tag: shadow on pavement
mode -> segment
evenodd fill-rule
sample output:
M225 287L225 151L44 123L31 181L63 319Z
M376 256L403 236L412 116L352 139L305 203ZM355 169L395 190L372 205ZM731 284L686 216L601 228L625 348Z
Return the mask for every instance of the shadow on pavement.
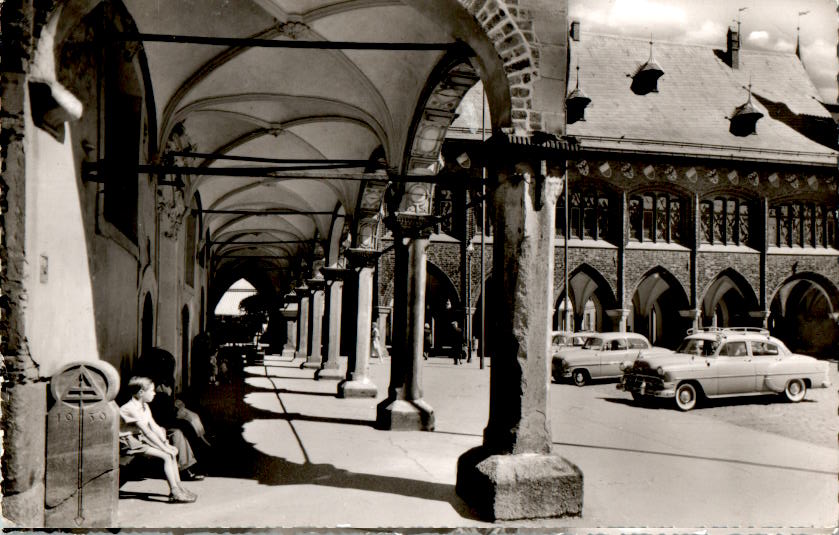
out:
M244 402L245 395L252 392L263 392L290 393L282 389L258 388L244 384L244 378L234 379L234 384L214 386L204 392L200 397L202 406L210 416L215 433L214 449L211 457L201 462L208 477L219 477L251 479L265 485L315 485L372 491L449 503L456 512L466 519L480 519L470 507L457 496L454 485L445 484L400 477L369 474L348 471L327 463L313 463L308 461L308 455L301 440L297 439L306 461L302 463L290 462L286 459L265 454L243 438L242 430L245 423L256 420L270 420L303 421L375 427L375 421L311 416L298 413L278 413L256 408ZM301 394L325 395L300 391Z

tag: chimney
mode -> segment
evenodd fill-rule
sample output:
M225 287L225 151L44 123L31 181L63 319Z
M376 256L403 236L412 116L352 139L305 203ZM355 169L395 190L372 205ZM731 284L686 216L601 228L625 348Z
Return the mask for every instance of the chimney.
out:
M571 39L574 41L580 41L581 24L579 20L574 20L571 22L570 33Z
M740 40L739 31L732 29L734 28L729 27L727 35L727 54L729 65L732 69L739 69L739 60Z

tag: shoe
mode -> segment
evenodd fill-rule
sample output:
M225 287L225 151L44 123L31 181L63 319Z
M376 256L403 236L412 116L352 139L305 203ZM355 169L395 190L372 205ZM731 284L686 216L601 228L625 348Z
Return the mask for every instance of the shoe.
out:
M185 495L194 499L197 499L197 494L193 492L190 491L184 487L179 487L179 490Z
M192 503L196 501L197 497L193 494L185 492L183 489L178 488L173 490L169 496L169 503Z
M205 476L202 474L194 472L189 469L185 469L187 470L182 471L180 475L182 481L200 481L205 479Z

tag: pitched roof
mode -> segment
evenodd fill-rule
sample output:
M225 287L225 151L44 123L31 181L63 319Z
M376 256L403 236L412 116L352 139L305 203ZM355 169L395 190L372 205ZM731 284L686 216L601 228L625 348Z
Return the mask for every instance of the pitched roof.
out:
M710 46L655 42L654 57L665 73L658 81L658 91L639 96L630 89L632 75L649 57L649 40L583 33L580 41L570 42L570 68L580 64L580 88L593 100L585 111L585 120L568 125L566 134L579 137L583 148L623 151L685 154L698 156L835 165L838 152L813 139L819 137L800 125L816 122L831 129L830 115L819 100L820 96L798 57L792 54L740 49L740 69L731 69L723 59L725 53ZM748 98L747 88L751 79L753 97L752 104L765 116L757 122L756 134L742 137L731 134L729 118Z

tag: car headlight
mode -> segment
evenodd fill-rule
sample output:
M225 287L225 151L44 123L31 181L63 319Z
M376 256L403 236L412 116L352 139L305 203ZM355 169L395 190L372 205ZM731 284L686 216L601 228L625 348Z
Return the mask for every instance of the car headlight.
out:
M665 372L662 366L658 366L660 367L657 367L656 371L658 375L663 377Z

